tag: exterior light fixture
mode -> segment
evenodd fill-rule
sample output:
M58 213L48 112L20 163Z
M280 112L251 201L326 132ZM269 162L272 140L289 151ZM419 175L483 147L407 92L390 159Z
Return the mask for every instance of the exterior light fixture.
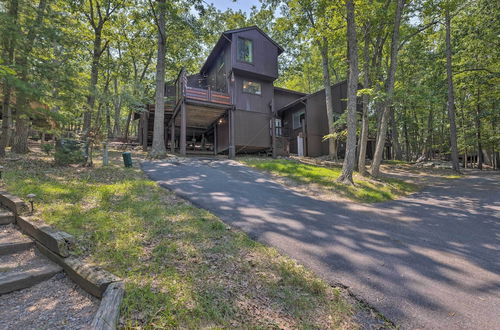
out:
M32 194L28 194L27 197L29 200L31 207L31 214L35 213L34 212L34 199L36 196L37 195L30 193Z

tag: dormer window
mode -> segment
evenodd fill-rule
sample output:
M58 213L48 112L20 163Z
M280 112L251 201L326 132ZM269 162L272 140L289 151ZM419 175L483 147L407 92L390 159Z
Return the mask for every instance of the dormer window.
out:
M253 63L253 41L248 39L242 38L238 38L237 51L237 60L242 62Z

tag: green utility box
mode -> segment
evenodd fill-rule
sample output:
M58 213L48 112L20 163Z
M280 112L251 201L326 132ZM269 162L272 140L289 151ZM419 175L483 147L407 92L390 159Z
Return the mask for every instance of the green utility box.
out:
M124 164L124 166L128 168L128 167L132 167L132 157L130 152L124 152L122 153Z

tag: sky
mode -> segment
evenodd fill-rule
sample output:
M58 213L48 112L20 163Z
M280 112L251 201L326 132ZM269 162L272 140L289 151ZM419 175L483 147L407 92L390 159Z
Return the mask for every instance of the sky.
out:
M245 12L249 12L251 7L253 6L260 7L260 2L257 0L235 0L237 1L231 0L204 0L208 3L211 3L215 5L215 7L221 10L225 10L229 8L236 10L240 9L244 11Z

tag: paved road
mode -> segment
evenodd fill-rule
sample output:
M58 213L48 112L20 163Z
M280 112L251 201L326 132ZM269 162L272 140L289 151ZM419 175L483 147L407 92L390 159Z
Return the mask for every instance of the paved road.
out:
M272 181L269 176L227 160L207 160L200 159L174 163L164 162L143 163L143 169L154 180L220 217L227 223L240 228L257 240L273 246L304 264L332 283L341 283L404 329L422 328L433 329L500 329L500 175L478 176L439 183L405 199L368 206L354 203L320 201L294 192Z

